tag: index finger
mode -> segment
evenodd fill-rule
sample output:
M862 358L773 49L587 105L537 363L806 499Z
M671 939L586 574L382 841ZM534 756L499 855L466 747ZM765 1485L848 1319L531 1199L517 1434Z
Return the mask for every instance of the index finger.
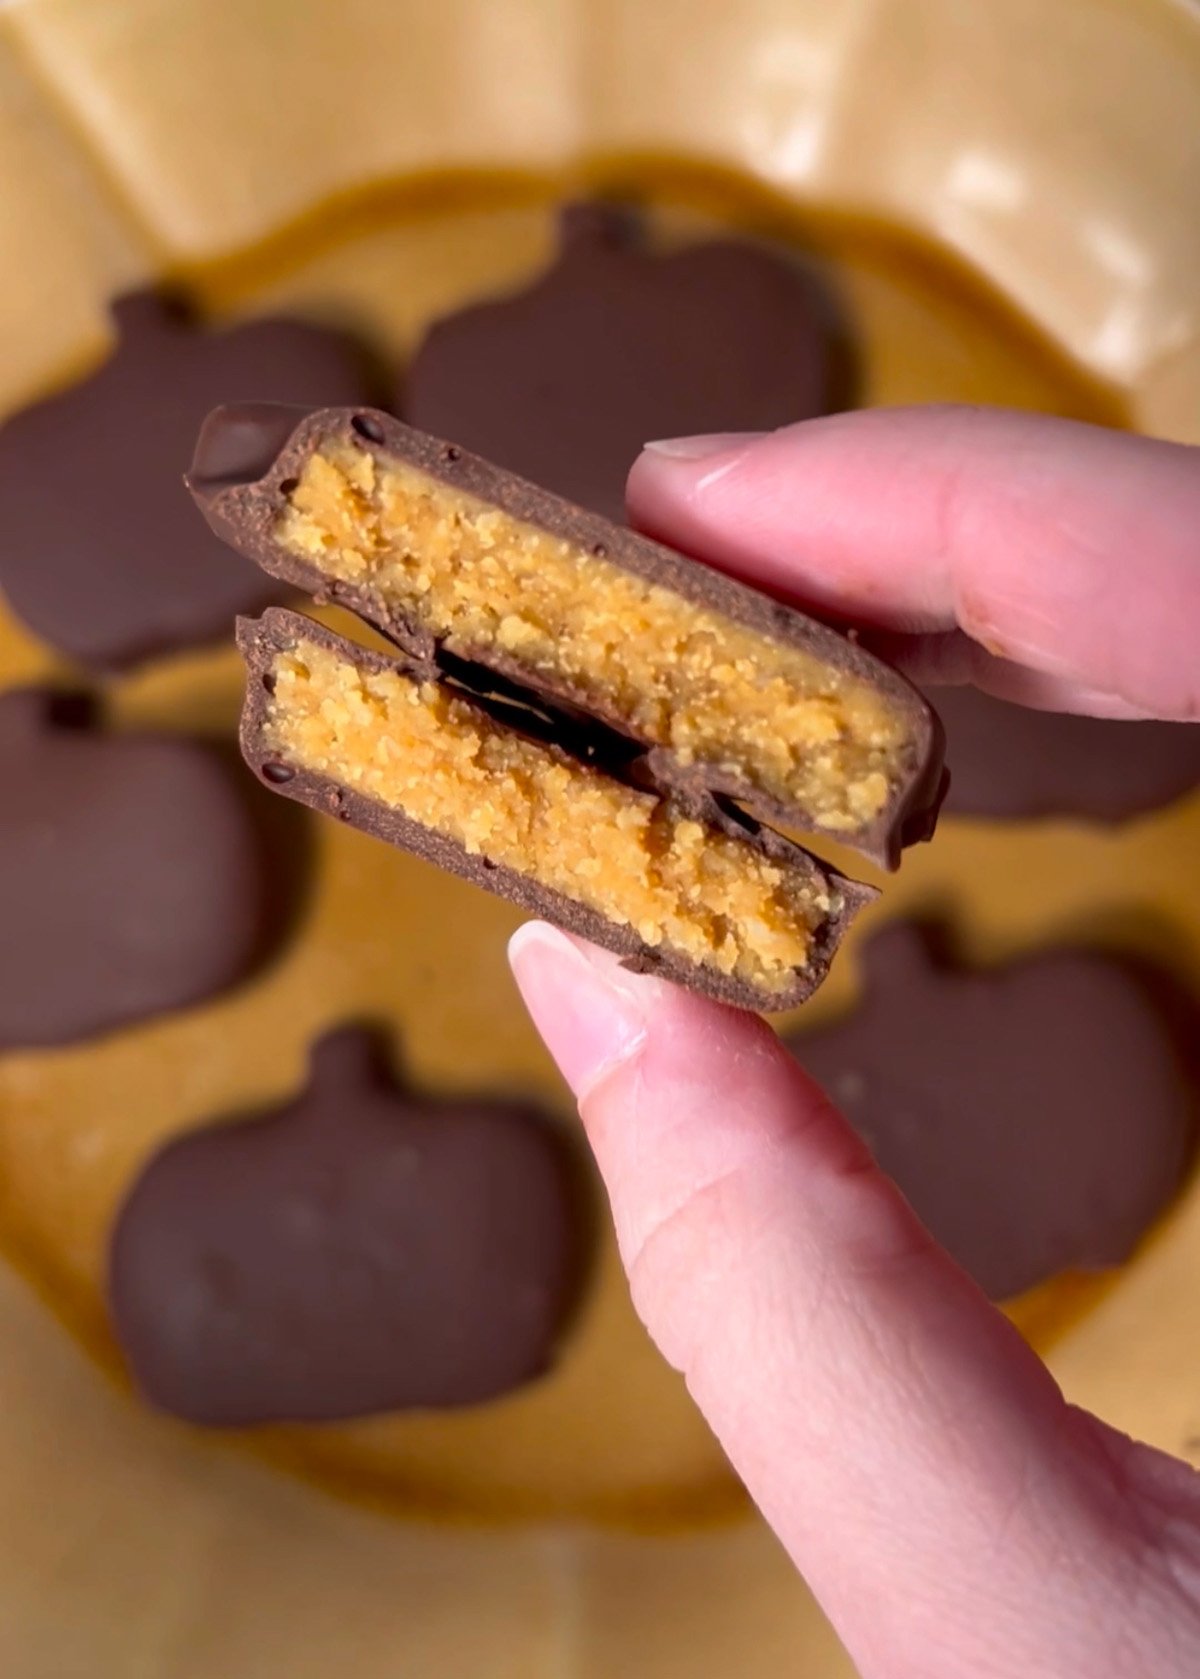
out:
M938 636L960 630L986 654L1027 668L1048 683L1106 697L1121 708L1169 719L1200 719L1200 660L1195 656L1200 605L1200 450L1068 421L1002 410L935 407L863 411L811 421L758 437L677 440L648 446L631 471L627 500L639 526L708 561L812 609L878 629Z

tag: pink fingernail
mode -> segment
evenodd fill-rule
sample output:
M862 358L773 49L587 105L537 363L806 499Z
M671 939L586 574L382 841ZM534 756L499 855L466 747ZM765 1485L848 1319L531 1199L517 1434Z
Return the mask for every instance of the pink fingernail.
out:
M764 432L744 432L710 434L648 441L642 446L646 453L671 459L695 462L726 454L751 444L768 434Z
M582 1097L610 1070L636 1053L646 1038L646 1014L635 997L633 984L614 956L569 937L545 923L534 922L521 927L509 942L509 961L519 989L536 1028L575 1096Z

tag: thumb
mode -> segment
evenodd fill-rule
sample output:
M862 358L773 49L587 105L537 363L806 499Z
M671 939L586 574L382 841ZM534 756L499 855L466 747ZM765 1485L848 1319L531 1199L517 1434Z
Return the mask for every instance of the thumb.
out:
M517 933L510 951L515 975L534 1020L574 1092L608 1191L636 1306L662 1351L678 1369L754 1498L799 1566L868 1679L1059 1674L1190 1673L1200 1651L1200 1611L1178 1582L1199 1549L1195 1480L1185 1467L1126 1441L1066 1404L1045 1368L964 1274L935 1245L852 1131L759 1020L622 969L614 958L537 922ZM1172 1537L1160 1545L1150 1505Z
M627 494L637 524L701 559L819 611L884 631L916 632L914 676L975 681L992 691L1053 708L1195 720L1200 713L1195 627L1200 609L1200 450L1072 422L1002 410L933 406L915 409L863 410L804 422L764 436L681 439L648 447L631 470Z

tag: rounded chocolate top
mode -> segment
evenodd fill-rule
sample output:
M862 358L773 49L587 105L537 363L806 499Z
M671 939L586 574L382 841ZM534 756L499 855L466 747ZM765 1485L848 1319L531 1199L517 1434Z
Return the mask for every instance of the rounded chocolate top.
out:
M169 1143L144 1169L121 1210L110 1245L110 1297L114 1327L138 1386L152 1403L187 1420L209 1425L244 1425L277 1420L333 1420L404 1408L459 1406L486 1400L537 1377L551 1361L575 1292L581 1246L568 1161L555 1134L533 1107L484 1097L434 1102L409 1093L387 1071L371 1033L350 1027L324 1038L313 1051L309 1084L295 1100L260 1116L209 1126Z
M109 359L90 377L14 416L0 428L0 585L11 608L33 632L65 655L94 668L117 667L153 654L206 642L230 631L236 613L256 611L287 593L220 543L195 515L182 481L198 427L211 406L238 396L311 405L368 401L372 387L363 353L352 339L301 321L262 319L221 331L204 330L155 293L128 296L114 307L118 341Z
M411 364L399 405L406 418L611 519L624 520L624 481L644 441L695 433L769 429L823 412L835 402L833 310L814 279L793 258L750 240L719 239L660 254L642 248L627 218L603 205L576 205L563 212L561 251L553 267L524 293L470 307L435 324Z
M0 1048L61 1044L206 999L245 975L260 952L271 903L261 832L246 801L256 794L217 753L196 743L164 735L116 735L97 729L86 702L36 688L0 694Z
M1011 820L1059 817L1116 823L1164 807L1200 785L1200 726L1193 723L1112 720L1039 711L997 699L967 686L928 690L946 729L947 757L954 770L944 812Z
M1164 975L1125 960L1082 949L1053 949L993 970L969 972L943 957L930 930L899 923L878 934L864 952L865 996L845 1021L788 1039L797 1056L855 1125L933 1234L995 1299L1008 1297L1067 1268L1104 1267L1124 1260L1176 1190L1191 1157L1200 1102L1195 1053L1200 1040L1200 1014Z

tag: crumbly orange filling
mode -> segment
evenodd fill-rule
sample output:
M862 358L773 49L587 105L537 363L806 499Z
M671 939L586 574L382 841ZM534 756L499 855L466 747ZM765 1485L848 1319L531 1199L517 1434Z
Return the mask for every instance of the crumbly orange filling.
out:
M812 822L833 832L853 833L880 814L909 744L907 724L863 681L623 570L609 560L510 516L400 461L380 462L369 451L333 444L308 458L277 527L278 541L330 577L373 590L384 606L417 621L466 658L504 652L533 677L559 678L585 708L611 707L635 736L672 750L684 764L700 764L805 812Z
M274 657L263 744L282 761L325 776L460 842L469 852L531 877L630 929L648 946L663 947L770 992L783 990L809 957L814 931L841 907L836 890L800 858L793 867L764 858L750 843L703 825L656 796L629 788L550 746L516 735L473 703L440 683L415 680L396 670L370 671L316 642L302 641Z

